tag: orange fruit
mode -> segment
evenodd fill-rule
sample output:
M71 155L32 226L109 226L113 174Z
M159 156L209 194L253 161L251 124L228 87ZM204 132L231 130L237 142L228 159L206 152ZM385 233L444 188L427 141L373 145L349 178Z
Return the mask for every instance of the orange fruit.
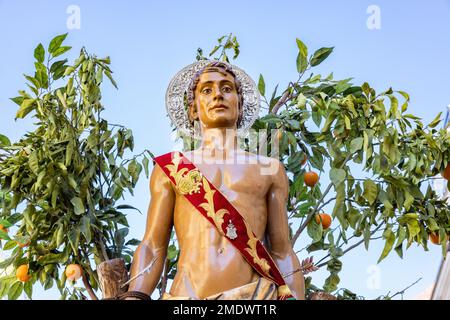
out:
M318 224L320 224L321 223L324 230L329 228L332 222L332 220L331 216L325 213L321 213L321 214L315 216L315 219Z
M429 240L434 244L438 245L440 244L439 239L439 233L437 233L433 232L429 234ZM449 237L447 234L447 239L448 241Z
M439 243L439 234L437 233L430 233L429 236L429 240L433 243L438 245Z
M28 265L24 264L24 265L19 266L16 271L16 276L18 280L23 282L27 282L31 277L28 273L29 268Z
M306 172L304 175L304 181L307 186L312 187L316 185L319 179L319 177L317 173L313 171L309 171L311 172Z
M8 228L5 228L1 223L0 225L0 230L5 231L3 232L8 232Z
M82 269L80 265L76 264L70 264L66 267L65 274L68 280L72 281L76 281L77 280L81 277L82 273Z
M450 180L450 163L449 163L441 174L442 174L442 175L446 180Z

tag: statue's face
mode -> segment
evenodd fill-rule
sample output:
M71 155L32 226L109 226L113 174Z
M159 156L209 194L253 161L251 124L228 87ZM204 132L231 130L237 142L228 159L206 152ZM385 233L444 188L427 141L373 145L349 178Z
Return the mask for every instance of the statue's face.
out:
M217 128L222 127L231 128L236 127L239 114L239 99L235 82L233 76L226 72L225 73L214 71L212 72L206 72L200 75L198 83L195 90L194 101L196 108L193 108L192 113L193 118L199 118L202 124L207 128Z

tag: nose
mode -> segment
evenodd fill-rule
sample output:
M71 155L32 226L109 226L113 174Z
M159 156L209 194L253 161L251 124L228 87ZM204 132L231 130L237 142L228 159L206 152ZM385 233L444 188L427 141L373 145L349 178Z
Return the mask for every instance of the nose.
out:
M222 92L218 86L214 86L213 90L214 100L222 99L223 97L223 96Z

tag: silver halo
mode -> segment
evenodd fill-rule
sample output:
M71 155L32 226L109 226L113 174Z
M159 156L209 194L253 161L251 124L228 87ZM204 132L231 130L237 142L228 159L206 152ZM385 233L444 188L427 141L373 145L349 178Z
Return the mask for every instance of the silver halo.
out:
M187 107L185 104L185 96L191 80L198 71L213 61L209 60L201 60L185 67L176 74L170 82L166 92L165 102L167 112L172 122L183 135L192 136L196 139L201 139L200 125L192 126L188 118ZM238 136L244 136L257 118L259 114L260 102L260 96L256 85L252 78L241 69L236 66L223 62L231 67L237 78L241 83L243 99L243 116L237 132ZM194 124L198 124L197 120Z

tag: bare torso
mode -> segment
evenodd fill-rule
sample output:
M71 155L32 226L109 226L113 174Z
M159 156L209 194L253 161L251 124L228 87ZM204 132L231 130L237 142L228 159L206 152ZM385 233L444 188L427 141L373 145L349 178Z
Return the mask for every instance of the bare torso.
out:
M170 293L175 296L188 296L194 298L201 299L213 294L244 285L256 280L258 275L228 240L219 234L215 227L202 216L184 196L176 194L174 213L174 225L180 248L180 257L178 263L178 269ZM256 235L263 243L267 224L267 206L266 195L272 183L272 175L264 175L263 167L268 167L274 159L241 151L236 152L235 160L230 163L199 162L197 157L198 151L182 153L196 165L203 174L238 210L251 227Z

